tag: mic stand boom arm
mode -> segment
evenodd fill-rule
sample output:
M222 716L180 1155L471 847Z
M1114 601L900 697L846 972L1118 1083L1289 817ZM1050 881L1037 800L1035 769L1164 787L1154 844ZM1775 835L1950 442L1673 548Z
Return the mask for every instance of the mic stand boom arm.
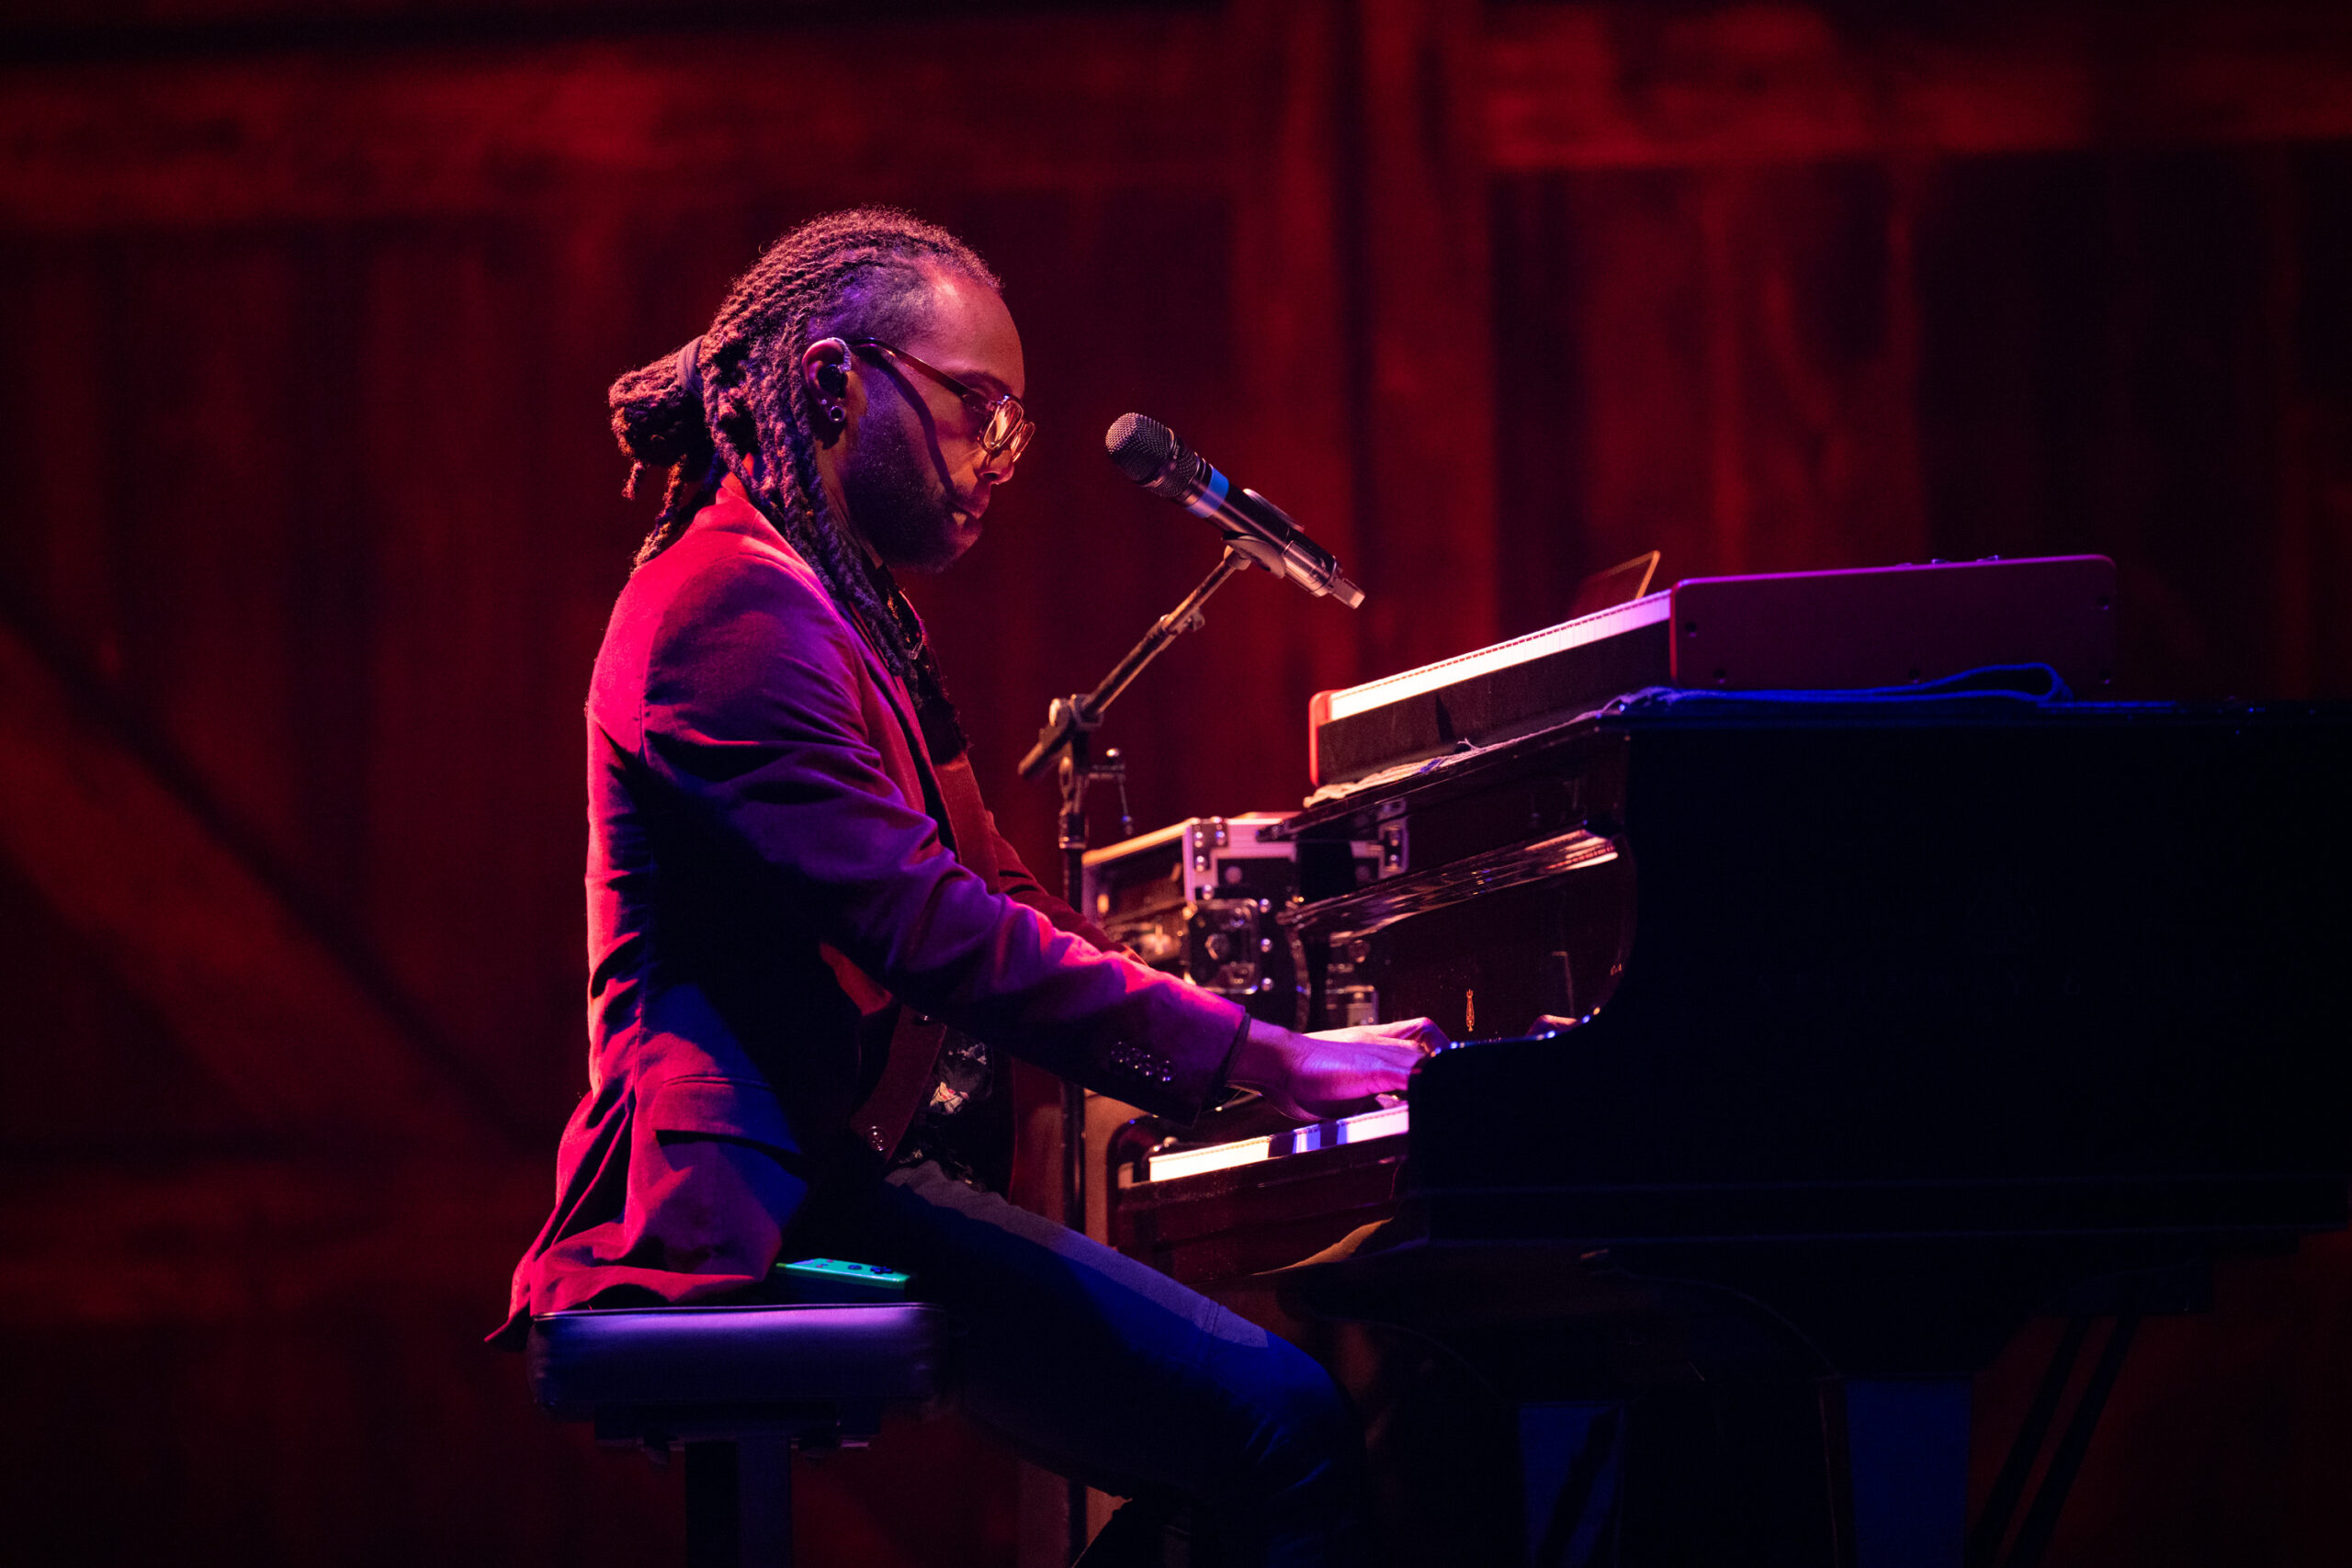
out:
M1098 760L1091 754L1091 739L1109 705L1125 692L1150 661L1178 637L1203 625L1204 602L1230 577L1252 563L1248 556L1229 544L1216 568L1182 603L1157 621L1144 637L1087 694L1054 699L1036 743L1018 765L1021 778L1032 778L1059 753L1060 809L1058 844L1061 852L1064 899L1082 915L1084 860L1089 842L1085 802L1088 784L1097 779L1115 781L1120 787L1123 828L1133 830L1125 814L1125 761L1114 749ZM1083 1234L1087 1225L1085 1165L1085 1090L1066 1080L1062 1088L1062 1223ZM1072 1561L1084 1550L1088 1536L1084 1484L1070 1483L1069 1529Z
M1104 711L1175 637L1204 624L1204 604L1231 575L1253 563L1241 550L1228 545L1219 562L1204 581L1167 615L1159 618L1146 635L1089 694L1055 699L1036 742L1017 766L1020 777L1034 777L1058 752L1065 751L1101 724ZM1066 796L1071 773L1066 757L1063 773ZM1078 829L1082 841L1084 830L1082 820Z

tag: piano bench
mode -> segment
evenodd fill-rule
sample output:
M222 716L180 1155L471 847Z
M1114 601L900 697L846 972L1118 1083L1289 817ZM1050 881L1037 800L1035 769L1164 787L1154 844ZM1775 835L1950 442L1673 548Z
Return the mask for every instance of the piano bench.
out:
M537 1403L557 1421L593 1422L600 1443L641 1447L659 1463L676 1447L685 1450L687 1568L787 1568L792 1560L791 1450L861 1446L877 1431L885 1406L929 1402L941 1392L950 1317L937 1306L885 1303L850 1305L695 1306L577 1310L534 1318L527 1348L527 1373Z

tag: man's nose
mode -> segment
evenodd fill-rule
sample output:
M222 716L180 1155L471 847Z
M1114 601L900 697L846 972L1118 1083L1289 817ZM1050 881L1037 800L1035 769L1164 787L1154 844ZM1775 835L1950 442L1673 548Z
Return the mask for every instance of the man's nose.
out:
M983 450L975 469L975 479L999 484L1008 481L1018 460L1001 451L990 454Z

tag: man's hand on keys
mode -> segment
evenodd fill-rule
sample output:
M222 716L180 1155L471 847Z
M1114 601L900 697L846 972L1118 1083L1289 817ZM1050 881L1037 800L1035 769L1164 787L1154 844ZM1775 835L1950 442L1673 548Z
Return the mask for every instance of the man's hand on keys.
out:
M1424 1055L1447 1046L1447 1038L1431 1021L1424 1018L1303 1034L1254 1021L1229 1075L1233 1083L1258 1090L1278 1111L1304 1122L1332 1115L1377 1095L1402 1093L1413 1067Z

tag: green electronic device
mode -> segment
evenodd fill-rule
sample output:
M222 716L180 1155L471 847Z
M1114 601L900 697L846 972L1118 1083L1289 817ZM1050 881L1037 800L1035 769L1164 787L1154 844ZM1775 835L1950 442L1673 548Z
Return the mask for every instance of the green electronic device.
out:
M775 1265L775 1274L791 1289L796 1299L803 1303L850 1303L904 1300L911 1276L878 1265L822 1258L813 1258Z

